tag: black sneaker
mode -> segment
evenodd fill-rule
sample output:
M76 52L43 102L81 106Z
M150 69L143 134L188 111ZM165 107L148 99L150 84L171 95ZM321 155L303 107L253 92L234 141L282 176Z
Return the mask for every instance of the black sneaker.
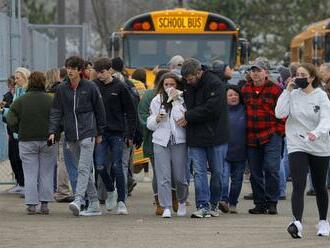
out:
M277 215L278 213L276 204L269 204L267 209L267 213L271 215Z
M250 209L247 211L251 214L265 214L267 213L267 209L263 206L259 205L256 205L255 208Z
M250 194L244 195L244 200L253 200L253 193L248 193Z

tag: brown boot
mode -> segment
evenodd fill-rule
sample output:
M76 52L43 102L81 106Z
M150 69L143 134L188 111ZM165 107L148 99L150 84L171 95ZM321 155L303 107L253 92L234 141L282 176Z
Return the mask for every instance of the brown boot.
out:
M162 215L164 210L160 205L158 198L157 194L156 196L155 194L155 200L156 208L155 213L157 216L161 216Z
M43 202L41 203L40 212L39 213L44 215L48 215L49 213L48 202Z
M172 207L174 212L177 212L178 210L178 203L176 195L176 190L172 190Z

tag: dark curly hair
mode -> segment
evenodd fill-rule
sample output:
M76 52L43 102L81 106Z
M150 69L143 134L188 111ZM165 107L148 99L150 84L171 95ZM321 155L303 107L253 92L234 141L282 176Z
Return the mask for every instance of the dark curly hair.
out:
M84 69L85 67L85 62L81 57L77 56L72 56L68 58L65 61L65 67L77 68L79 71Z

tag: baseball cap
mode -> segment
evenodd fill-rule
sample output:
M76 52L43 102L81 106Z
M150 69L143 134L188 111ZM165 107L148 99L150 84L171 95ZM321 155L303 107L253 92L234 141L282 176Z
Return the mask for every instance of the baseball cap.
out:
M270 69L270 65L268 60L266 58L262 57L258 57L258 59L257 57L252 65L251 65L250 69L251 71L254 67L255 68L261 69L268 70Z

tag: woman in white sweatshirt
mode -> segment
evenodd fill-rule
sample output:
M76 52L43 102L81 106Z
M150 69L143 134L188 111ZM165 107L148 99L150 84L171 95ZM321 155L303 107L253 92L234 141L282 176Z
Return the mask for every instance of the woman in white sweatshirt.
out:
M320 82L317 71L313 64L303 63L298 67L296 77L289 81L288 85L279 98L276 106L275 113L277 118L287 118L286 127L287 146L289 155L289 162L293 186L291 205L294 219L286 229L293 238L302 238L302 219L304 204L304 192L306 184L306 177L309 170L310 170L316 193L316 197L319 214L319 220L317 236L329 236L329 224L327 220L328 202L328 195L326 185L326 179L330 154L330 141L329 137L330 123L330 103L326 93L318 86Z
M176 121L183 117L185 111L184 102L177 88L181 80L174 73L165 73L162 77L156 90L157 94L153 99L150 106L150 115L147 120L147 128L153 131L152 140L154 147L155 170L157 179L158 195L160 204L164 209L162 217L167 218L171 217L172 198L171 187L171 177L175 181L177 197L179 204L177 216L186 216L186 210L185 202L188 194L188 185L186 177L187 165L187 153L185 129L177 125Z

